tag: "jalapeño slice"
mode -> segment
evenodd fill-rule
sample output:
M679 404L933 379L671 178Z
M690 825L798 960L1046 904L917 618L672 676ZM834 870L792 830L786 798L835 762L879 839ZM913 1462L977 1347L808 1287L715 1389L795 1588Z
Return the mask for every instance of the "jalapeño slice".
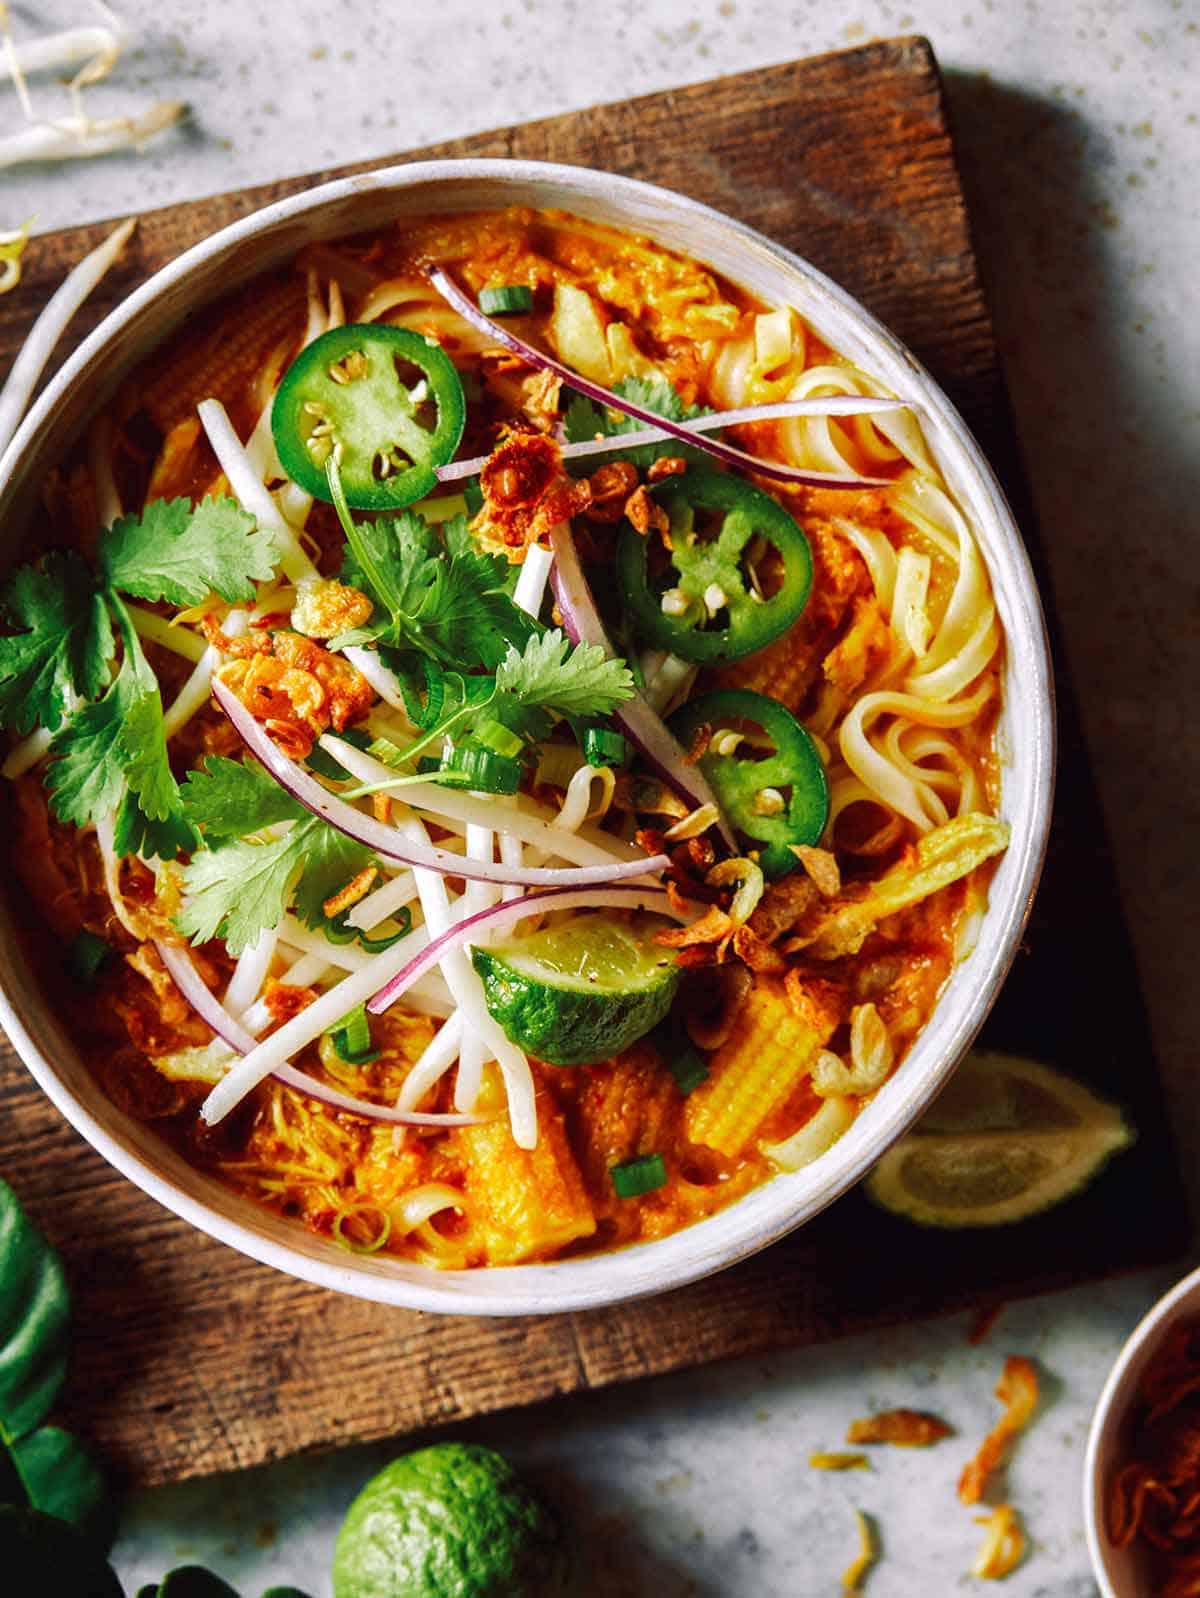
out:
M448 461L457 449L466 419L462 383L451 360L437 344L408 329L376 324L351 324L323 334L301 351L281 381L272 409L272 431L281 464L291 479L312 496L328 501L331 497L325 463L336 450L341 479L348 503L356 509L396 509L420 499L436 485L435 467Z
M621 588L639 634L652 644L697 664L714 664L738 659L764 647L788 628L802 613L812 584L812 557L807 538L790 514L765 492L737 477L695 465L680 476L665 479L653 492L670 517L669 543L652 530L644 536L627 523L619 540L617 559ZM766 554L769 545L778 559L771 562L774 590L764 592L745 562L757 548L760 558Z
M825 770L812 738L800 722L782 705L750 690L719 690L686 703L670 720L670 728L687 748L703 725L710 729L708 748L698 763L733 829L759 849L759 862L767 878L780 877L799 864L789 845L814 845L819 841L828 819L829 795Z

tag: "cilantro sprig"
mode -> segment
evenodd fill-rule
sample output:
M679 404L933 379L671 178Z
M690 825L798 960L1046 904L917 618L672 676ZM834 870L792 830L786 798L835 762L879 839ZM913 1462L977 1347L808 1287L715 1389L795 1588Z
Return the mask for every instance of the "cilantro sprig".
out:
M452 518L439 537L418 511L406 510L398 516L356 523L345 499L335 461L328 466L332 495L347 541L341 580L369 596L376 612L369 624L331 639L332 648L373 643L392 649L414 651L445 667L469 661L494 670L511 646L519 649L540 630L537 622L512 602L509 591L511 568L506 560L478 550L470 539L465 515Z
M637 419L597 405L583 396L575 396L569 405L564 416L564 432L568 442L580 442L602 437L618 439L623 435L643 430L647 424ZM685 404L675 388L665 377L656 375L648 378L625 377L615 385L612 392L672 421L683 423L711 413L708 407ZM643 469L663 456L676 456L695 462L707 459L703 451L673 438L661 442L620 450L620 457ZM585 472L594 468L594 461L579 462L579 469Z
M184 499L151 502L138 516L122 516L98 534L96 571L76 552L55 552L16 571L0 597L3 613L15 633L0 639L0 723L26 735L39 725L54 733L47 782L52 810L59 819L81 825L116 814L115 847L119 853L141 852L170 859L196 842L168 761L161 694L121 594L182 605L198 604L212 592L232 602L253 598L255 582L270 579L277 557L276 540L230 498L208 498L195 507Z
M291 900L297 915L311 928L325 923L324 903L375 858L370 850L309 813L258 766L212 755L187 777L182 790L183 815L199 831L207 847L196 852L184 870L185 902L176 925L196 943L222 937L230 953L237 957L266 929L277 926ZM290 826L277 837L261 836L287 822Z
M571 645L560 630L556 629L531 637L521 651L512 646L491 677L425 670L427 697L413 718L423 729L421 737L399 752L405 763L449 737L459 742L487 720L501 723L528 744L547 737L556 717L594 717L607 715L632 696L634 689L632 674L623 659L608 658L599 646L583 643Z

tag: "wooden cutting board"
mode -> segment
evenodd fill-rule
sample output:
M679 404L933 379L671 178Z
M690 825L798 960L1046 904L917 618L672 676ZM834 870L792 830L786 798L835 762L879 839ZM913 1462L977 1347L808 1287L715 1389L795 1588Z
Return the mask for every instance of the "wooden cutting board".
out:
M789 1240L718 1278L640 1305L536 1320L489 1321L423 1316L370 1305L293 1282L194 1232L117 1175L56 1115L7 1045L0 1056L0 1167L64 1254L76 1297L75 1353L65 1415L127 1479L142 1485L254 1464L292 1452L381 1436L727 1356L807 1343L895 1321L987 1302L1173 1257L1185 1246L1184 1215L1127 940L1114 912L1115 883L1068 683L1060 682L1062 762L1058 828L1028 942L985 1035L987 1042L1071 1066L1129 1107L1140 1138L1086 1194L1035 1222L992 1234L931 1234L885 1217L853 1193ZM510 156L578 163L654 180L717 206L797 250L846 286L914 348L958 403L995 462L1032 541L1032 523L986 305L980 288L938 67L924 40L900 39L439 145L419 156ZM154 212L143 220L133 246L73 331L80 335L138 282L190 244L249 211L337 174L326 173ZM0 358L10 358L47 293L105 230L94 225L35 240L20 291L0 300Z

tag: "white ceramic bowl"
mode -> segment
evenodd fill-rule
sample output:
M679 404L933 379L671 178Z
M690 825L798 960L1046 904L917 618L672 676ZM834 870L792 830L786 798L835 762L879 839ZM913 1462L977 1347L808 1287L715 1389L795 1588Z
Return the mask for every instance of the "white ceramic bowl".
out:
M508 204L559 207L659 239L707 262L769 303L791 303L831 345L921 407L927 440L979 536L1008 642L1001 731L1003 808L1013 839L998 868L977 946L957 967L930 1023L902 1067L834 1148L808 1169L772 1180L723 1211L668 1238L606 1254L549 1264L444 1274L384 1257L357 1258L238 1197L173 1153L152 1130L121 1113L94 1082L26 967L6 919L0 920L0 1019L35 1077L76 1129L120 1171L183 1219L267 1264L335 1290L421 1310L476 1314L542 1313L606 1304L679 1286L741 1260L804 1223L859 1180L934 1098L975 1036L1015 954L1039 873L1049 821L1053 764L1053 708L1049 658L1037 591L1020 537L999 486L960 417L911 354L847 294L802 260L713 210L661 188L585 169L536 163L483 160L410 164L341 180L273 205L224 229L161 270L103 322L59 373L26 420L0 468L0 525L14 532L5 560L12 560L41 475L65 450L128 369L200 306L288 259L304 244L366 230L407 214L491 208Z
M1103 1598L1147 1598L1149 1587L1145 1556L1137 1543L1118 1549L1110 1540L1107 1523L1108 1493L1114 1474L1128 1461L1133 1440L1135 1398L1143 1375L1177 1321L1200 1318L1200 1268L1186 1276L1152 1307L1127 1340L1104 1386L1094 1413L1085 1454L1083 1504L1089 1553Z

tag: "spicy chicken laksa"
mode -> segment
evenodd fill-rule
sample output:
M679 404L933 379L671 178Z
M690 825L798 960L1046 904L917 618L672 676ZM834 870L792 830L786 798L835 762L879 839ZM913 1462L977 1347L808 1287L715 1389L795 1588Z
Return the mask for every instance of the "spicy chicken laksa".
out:
M827 1151L906 1057L982 912L991 864L1003 847L994 743L1003 639L982 557L911 413L783 307L764 307L693 259L564 214L517 210L422 220L316 247L202 315L131 375L46 485L36 556L7 582L0 677L20 881L59 948L77 1043L112 1099L230 1187L347 1247L450 1268L542 1261L665 1236Z

